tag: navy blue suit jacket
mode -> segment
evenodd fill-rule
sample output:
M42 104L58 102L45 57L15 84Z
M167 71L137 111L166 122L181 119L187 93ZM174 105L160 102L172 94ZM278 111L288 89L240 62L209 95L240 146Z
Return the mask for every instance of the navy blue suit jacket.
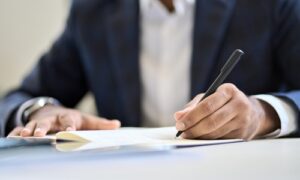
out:
M99 115L108 118L121 119L123 126L139 126L141 118L141 83L139 65L139 58L141 37L140 26L139 0L74 0L65 30L52 47L38 62L32 71L24 80L18 89L9 93L0 103L0 133L3 135L12 129L14 125L12 118L17 108L25 101L33 97L44 96L50 96L56 98L65 106L74 107L88 91L92 92L95 98ZM241 48L246 54L226 81L233 83L247 95L272 93L288 100L299 113L300 100L300 2L296 0L271 0L267 1L255 0L197 0L194 23L191 74L191 98L197 94L206 90L219 71L221 67L234 49Z

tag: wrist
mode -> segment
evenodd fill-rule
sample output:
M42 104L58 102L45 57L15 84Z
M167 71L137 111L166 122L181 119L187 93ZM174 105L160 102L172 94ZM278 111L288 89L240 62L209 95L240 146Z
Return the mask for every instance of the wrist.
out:
M261 124L257 134L257 137L260 137L275 131L275 130L280 129L280 119L275 109L269 104L264 101L260 100L257 100L260 105L261 109L262 109Z
M35 113L44 107L50 105L56 106L59 105L59 102L53 98L47 97L38 97L40 98L35 98L27 102L27 106L26 103L25 103L23 107L19 108L21 109L20 115L20 119L23 124L27 124L27 121L28 123L30 117Z

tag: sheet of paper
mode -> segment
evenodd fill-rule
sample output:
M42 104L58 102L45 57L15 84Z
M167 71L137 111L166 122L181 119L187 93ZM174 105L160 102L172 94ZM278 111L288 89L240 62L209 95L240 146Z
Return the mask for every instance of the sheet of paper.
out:
M162 145L185 146L203 145L227 143L243 141L239 139L221 140L189 140L178 138L180 139L175 138L176 131L175 127L167 127L163 128L122 128L118 130L113 130L91 131L83 131L61 132L55 136L59 139L70 140L74 140L80 142L93 142L99 144L103 147L108 147L121 146L141 144L156 145L160 144Z
M12 138L23 139L31 141L42 141L49 140L55 144L55 140L62 140L73 141L75 144L57 144L57 148L61 150L69 151L78 150L112 148L118 148L123 147L140 145L146 147L153 146L150 148L157 148L157 146L187 147L188 146L198 146L230 143L243 141L240 139L218 140L195 140L179 139L175 138L176 131L175 127L165 127L163 128L123 128L116 130L108 130L86 131L70 131L60 132L55 135L48 135L44 137L28 137L24 138L19 136L9 137Z

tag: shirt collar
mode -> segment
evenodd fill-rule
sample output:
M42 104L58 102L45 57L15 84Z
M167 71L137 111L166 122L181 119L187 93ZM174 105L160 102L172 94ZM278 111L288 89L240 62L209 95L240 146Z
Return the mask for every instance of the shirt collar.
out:
M192 6L195 4L195 0L173 0L174 2L174 7L175 9L173 13L170 13L162 3L158 0L140 0L140 7L142 14L150 15L159 18L165 18L171 15L183 15L190 9L188 8Z

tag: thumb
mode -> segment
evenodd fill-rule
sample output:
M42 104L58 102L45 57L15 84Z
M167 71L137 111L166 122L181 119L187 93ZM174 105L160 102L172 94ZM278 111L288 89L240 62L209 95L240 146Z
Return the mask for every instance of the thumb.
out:
M121 122L118 120L110 120L103 118L97 117L92 115L84 114L83 117L83 123L82 128L83 126L84 130L110 130L117 129L121 127Z

